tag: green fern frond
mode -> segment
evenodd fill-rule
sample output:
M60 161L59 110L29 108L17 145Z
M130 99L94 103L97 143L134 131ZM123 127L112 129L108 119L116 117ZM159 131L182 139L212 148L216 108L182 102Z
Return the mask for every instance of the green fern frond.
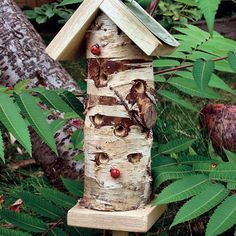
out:
M38 190L42 195L43 198L51 202L52 202L58 206L62 207L66 209L70 209L72 207L76 204L76 200L72 197L64 193L54 189L44 188L40 188L42 189L38 189Z
M36 218L23 213L16 213L12 211L6 210L0 210L0 215L3 219L12 224L23 230L30 232L39 233L43 232L47 229L47 225L42 221Z
M188 148L193 144L195 140L194 139L184 138L180 138L178 139L169 141L169 142L165 144L161 144L159 147L159 153L164 154L168 154L175 153L186 150Z
M224 232L236 224L236 195L234 195L227 198L218 206L208 222L206 232L206 236L213 236L218 235Z
M61 178L66 189L75 196L78 197L83 197L83 191L84 187L83 183L75 180L68 179L61 177Z
M168 180L173 180L180 179L186 176L190 176L193 172L192 173L192 168L189 166L183 165L179 166L173 166L165 167L163 168L162 166L154 168L152 170L155 180L154 181L153 191L155 192L160 185L164 182Z
M33 211L43 216L53 220L61 218L65 216L65 211L52 204L45 200L40 196L27 192L21 192L23 193L19 193L19 197L23 200L25 206L32 210Z
M4 150L4 146L3 142L2 133L0 129L0 158L5 164Z
M24 232L16 230L3 228L0 228L0 235L3 236L32 236L31 234Z
M0 120L1 122L6 128L17 140L26 150L31 156L32 154L30 137L27 125L23 118L22 118L18 112L18 108L11 98L6 94L0 93Z
M192 175L190 176L184 177L183 179L175 181L175 182L171 184L167 187L161 192L156 200L154 200L154 204L157 205L165 204L169 203L183 200L198 194L207 189L210 184L211 184L207 175Z
M199 194L191 198L188 202L183 205L177 213L175 217L173 222L170 227L172 227L180 223L196 218L201 215L210 210L214 207L220 203L228 196L229 192L222 184L211 184L213 185L209 185L207 189Z
M236 164L228 163L224 163L217 165L217 166L209 175L210 178L214 180L218 180L228 182L235 182L236 180Z
M41 110L36 102L34 97L32 96L27 92L24 92L19 94L15 94L15 96L17 103L21 109L27 119L33 128L47 145L57 154L57 149L54 138L49 125L46 121L46 117L43 115L42 110Z

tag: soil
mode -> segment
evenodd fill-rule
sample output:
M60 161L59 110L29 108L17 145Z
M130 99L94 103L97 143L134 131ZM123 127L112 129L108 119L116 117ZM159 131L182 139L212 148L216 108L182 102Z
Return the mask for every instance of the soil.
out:
M236 17L222 17L224 18L217 19L215 22L215 31L219 32L220 33L226 37L229 38L236 40ZM207 27L205 21L200 21L194 24L205 30L207 30Z

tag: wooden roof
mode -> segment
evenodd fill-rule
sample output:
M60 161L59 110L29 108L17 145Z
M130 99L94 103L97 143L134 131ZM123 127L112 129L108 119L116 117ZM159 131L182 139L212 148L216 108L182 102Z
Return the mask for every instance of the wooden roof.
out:
M120 0L85 0L56 36L47 48L47 52L54 60L66 60L75 59L83 53L81 45L83 41L87 30L94 20L100 10L106 14L141 50L149 56L157 56L169 54L175 50L175 48L179 46L179 43L159 24L142 9L137 3L132 0L124 0L129 4L125 4Z

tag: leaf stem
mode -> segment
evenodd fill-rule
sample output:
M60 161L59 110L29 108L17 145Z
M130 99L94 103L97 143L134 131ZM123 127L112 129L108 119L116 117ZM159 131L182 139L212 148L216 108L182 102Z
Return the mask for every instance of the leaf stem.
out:
M63 223L64 219L64 218L65 217L61 218L55 223L51 224L51 225L46 232L45 232L40 236L44 236L48 235L49 232L60 224Z
M192 64L180 66L172 68L161 70L153 73L156 75L164 74L170 72L178 71L188 68L193 67L194 64L192 62ZM215 61L213 62L224 60L228 58L228 56L225 56L221 57L213 58L212 61Z

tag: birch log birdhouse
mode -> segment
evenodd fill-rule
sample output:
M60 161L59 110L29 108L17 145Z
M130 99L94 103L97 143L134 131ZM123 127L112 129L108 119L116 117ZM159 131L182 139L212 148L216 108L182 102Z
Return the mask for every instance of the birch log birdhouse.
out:
M54 59L72 59L77 58L85 52L88 64L86 115L84 130L85 179L84 195L80 205L90 209L109 211L119 211L132 210L144 207L150 201L152 194L152 180L150 168L151 164L152 130L157 118L156 111L154 80L152 62L152 57L171 53L178 46L178 42L161 26L142 9L135 1L105 0L85 0L79 8L49 46L47 50Z

